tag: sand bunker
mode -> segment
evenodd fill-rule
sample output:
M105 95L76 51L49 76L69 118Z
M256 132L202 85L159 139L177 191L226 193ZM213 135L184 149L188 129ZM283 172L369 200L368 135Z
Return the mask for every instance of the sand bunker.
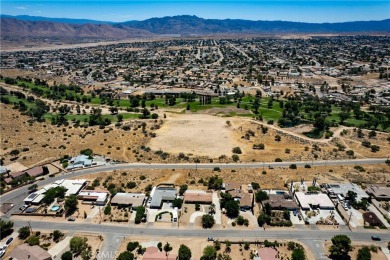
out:
M226 121L229 119L206 115L193 115L176 115L165 122L162 128L157 131L157 137L152 139L149 143L150 148L154 150L160 150L175 154L182 152L187 154L191 153L195 155L206 156L214 158L218 157L223 154L229 156L232 154L232 148L240 145L239 141L236 138L232 129L232 126L227 126Z

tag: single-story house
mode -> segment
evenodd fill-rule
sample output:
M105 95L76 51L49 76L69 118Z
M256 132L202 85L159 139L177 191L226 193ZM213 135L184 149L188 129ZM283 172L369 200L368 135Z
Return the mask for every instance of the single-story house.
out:
M390 201L390 187L383 186L371 185L370 187L366 189L366 192L373 198L379 201Z
M37 167L34 167L25 171L24 171L28 176L33 177L37 177L42 175L45 174L45 170L44 167L40 166L35 166Z
M320 194L312 193L295 192L295 194L294 195L298 203L302 209L303 210L308 210L320 208L320 209L324 209L333 210L335 207L333 203L330 199L327 194L319 193Z
M117 193L111 200L111 205L120 206L127 206L125 207L131 206L131 208L135 210L137 207L142 206L143 206L145 199L145 194L139 193Z
M184 194L184 202L187 203L192 203L207 204L211 204L212 202L212 194L213 193L200 190L186 190Z
M152 199L150 204L150 208L157 208L157 209L161 208L163 202L167 202L172 201L177 198L177 192L176 188L170 187L156 187L152 196Z
M239 205L241 210L251 210L253 207L253 194L247 193L243 193L242 196L239 201Z
M145 260L176 260L178 257L178 255L173 253L169 253L168 255L163 251L164 252L158 251L160 250L156 247L153 246L149 247L148 247L143 255L142 259Z
M83 204L92 204L96 205L103 206L105 205L109 195L108 192L103 191L83 190L78 193L77 198L81 200Z
M16 247L9 255L10 259L20 260L24 259L33 260L51 260L52 258L50 254L39 246L35 245L36 246L29 246L29 245L25 243Z
M262 201L262 203L263 207L266 203L269 203L271 207L271 209L276 210L283 210L288 209L286 210L294 211L298 209L298 207L297 203L293 200L289 199L291 200L286 199L284 195L280 194L268 194L269 199L267 200Z

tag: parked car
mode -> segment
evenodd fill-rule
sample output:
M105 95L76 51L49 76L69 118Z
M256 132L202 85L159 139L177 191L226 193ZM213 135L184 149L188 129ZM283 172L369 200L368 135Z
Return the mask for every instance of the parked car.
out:
M30 206L27 205L25 204L19 208L22 212L23 211Z
M75 221L75 218L74 217L70 217L69 216L68 221Z
M7 246L12 242L14 238L12 237L11 237L7 239L6 244Z
M214 241L214 238L213 237L209 237L208 236L207 241Z
M0 250L0 258L5 254L5 250Z
M375 241L381 241L381 237L377 236L371 236L371 239Z

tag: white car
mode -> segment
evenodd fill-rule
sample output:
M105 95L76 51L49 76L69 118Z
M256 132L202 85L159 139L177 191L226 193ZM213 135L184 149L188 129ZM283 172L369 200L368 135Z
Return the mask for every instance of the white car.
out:
M0 258L5 254L5 250L0 250Z

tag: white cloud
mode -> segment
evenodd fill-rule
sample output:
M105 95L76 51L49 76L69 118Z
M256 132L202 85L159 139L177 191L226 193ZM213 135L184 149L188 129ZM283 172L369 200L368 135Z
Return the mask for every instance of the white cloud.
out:
M27 7L23 6L17 6L16 9L23 10L27 10Z

